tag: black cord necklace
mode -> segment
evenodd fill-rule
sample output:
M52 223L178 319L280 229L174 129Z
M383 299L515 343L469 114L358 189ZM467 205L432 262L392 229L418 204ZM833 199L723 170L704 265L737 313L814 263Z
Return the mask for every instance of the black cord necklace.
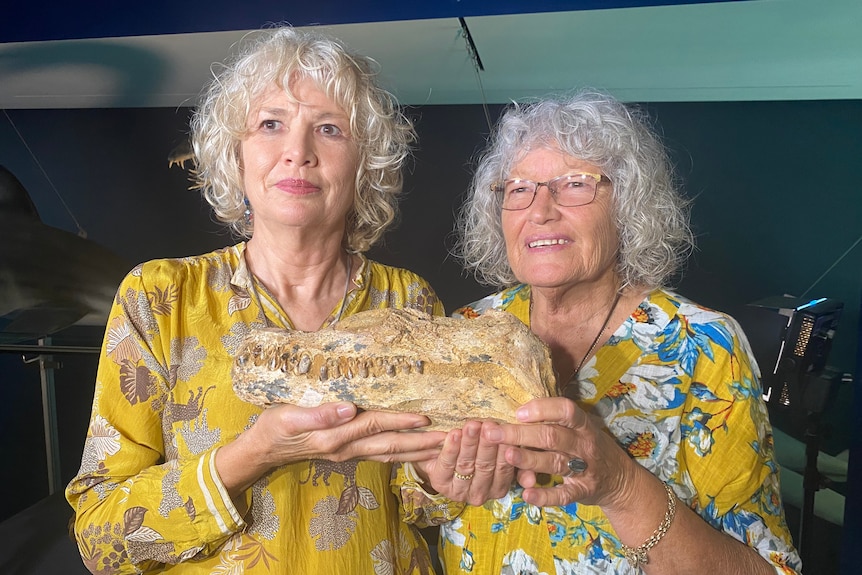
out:
M594 352L603 333L608 326L611 318L621 298L621 291L618 291L600 329L593 340L588 350L577 365L568 379L565 384L561 385L563 390L571 379L577 379L581 369L588 359ZM529 309L531 323L532 322L533 304L533 298L531 294Z
M599 331L592 342L588 350L576 367L569 379L577 378L581 369L589 357L591 356L600 340L603 333L608 326L610 320L616 308L621 297L621 292L618 291L611 307Z

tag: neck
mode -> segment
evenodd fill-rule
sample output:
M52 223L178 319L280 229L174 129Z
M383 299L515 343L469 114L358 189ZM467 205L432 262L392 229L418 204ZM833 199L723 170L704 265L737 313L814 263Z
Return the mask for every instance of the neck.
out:
M619 325L630 313L642 298L643 290L619 289L615 281L600 284L571 286L564 290L552 290L541 288L532 288L530 327L549 346L561 389L577 374L602 345L604 345Z
M245 258L250 271L276 299L289 318L294 328L304 331L314 331L319 329L352 286L349 282L348 268L356 269L350 257L338 244L318 245L311 249L281 244L276 248L256 235L247 242Z
M251 272L276 296L306 289L318 294L335 285L343 286L347 255L341 245L341 237L328 240L319 238L301 242L287 241L283 238L272 238L265 235L256 233L246 244L246 260Z
M620 289L618 278L612 275L595 282L582 282L566 286L552 287L531 286L531 305L533 316L551 323L556 323L572 325L585 325L595 323L600 323Z

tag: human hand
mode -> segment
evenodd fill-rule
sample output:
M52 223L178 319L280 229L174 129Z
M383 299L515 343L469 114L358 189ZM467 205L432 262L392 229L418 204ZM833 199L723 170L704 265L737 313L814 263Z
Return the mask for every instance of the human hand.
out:
M516 416L521 423L531 425L510 424L488 429L482 436L489 441L500 444L505 461L518 470L518 481L524 487L523 498L526 502L539 506L562 506L575 501L591 505L612 505L627 493L627 486L632 482L636 465L610 435L604 431L596 420L568 399L560 397L536 399L517 409ZM546 488L536 487L536 473L546 473L563 477L562 484ZM587 464L582 472L572 472L567 464L575 457Z
M365 459L383 462L400 461L411 461L436 456L445 436L444 432L402 433L431 424L426 416L412 414L357 410L355 405L345 402L336 402L308 408L285 404L269 407L263 412L249 432L263 437L273 466L298 461L318 458L339 461L351 459Z
M510 490L514 479L515 469L504 458L503 451L498 445L483 438L485 432L494 428L499 428L499 424L493 422L467 421L461 429L454 429L449 432L438 457L425 461L418 461L414 465L421 475L425 476L433 489L452 500L465 502L478 506L491 499L502 497Z
M232 498L247 489L260 477L274 467L297 461L313 459L328 459L332 461L343 461L351 459L364 459L384 462L422 460L436 457L445 437L444 432L407 432L430 424L427 417L418 415L367 411L359 413L355 405L345 402L333 402L310 408L281 404L265 409L254 424L230 443L221 447L216 456L216 469Z

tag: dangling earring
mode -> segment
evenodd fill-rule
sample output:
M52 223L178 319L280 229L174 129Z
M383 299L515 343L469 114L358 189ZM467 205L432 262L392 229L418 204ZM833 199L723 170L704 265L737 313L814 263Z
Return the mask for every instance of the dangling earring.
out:
M246 225L250 225L252 220L252 213L249 201L246 196L243 200L244 206L245 204L245 209L243 213L244 221Z

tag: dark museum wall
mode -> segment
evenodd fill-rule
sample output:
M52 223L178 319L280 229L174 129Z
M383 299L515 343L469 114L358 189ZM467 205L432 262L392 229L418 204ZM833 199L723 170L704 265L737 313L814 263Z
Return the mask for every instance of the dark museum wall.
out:
M693 220L699 245L677 290L703 304L734 314L745 324L748 302L781 294L802 295L862 234L862 198L858 173L862 151L862 101L764 102L654 103L646 106L662 132L689 195L694 199ZM132 265L143 260L200 253L229 244L233 240L210 217L207 205L189 188L186 171L168 166L167 155L184 138L189 109L7 110L0 120L0 160L28 189L45 223L74 232L78 231L63 202L91 240L115 251ZM411 268L431 281L449 310L491 291L467 277L447 254L454 217L470 176L471 165L489 130L481 106L431 106L411 109L421 137L405 187L402 222L371 255L387 263ZM0 420L2 424L0 483L7 494L0 502L0 521L47 495L38 367L21 361L20 354L0 353ZM87 423L95 373L95 355L61 357L64 366L56 372L63 482L76 472ZM862 246L857 246L807 294L838 299L846 305L828 363L843 372L856 372L860 294L862 290ZM823 447L832 454L847 448L855 421L850 385L843 385L825 417L833 430ZM73 328L55 336L54 343L99 346L100 329ZM490 108L491 118L499 114L500 106Z

